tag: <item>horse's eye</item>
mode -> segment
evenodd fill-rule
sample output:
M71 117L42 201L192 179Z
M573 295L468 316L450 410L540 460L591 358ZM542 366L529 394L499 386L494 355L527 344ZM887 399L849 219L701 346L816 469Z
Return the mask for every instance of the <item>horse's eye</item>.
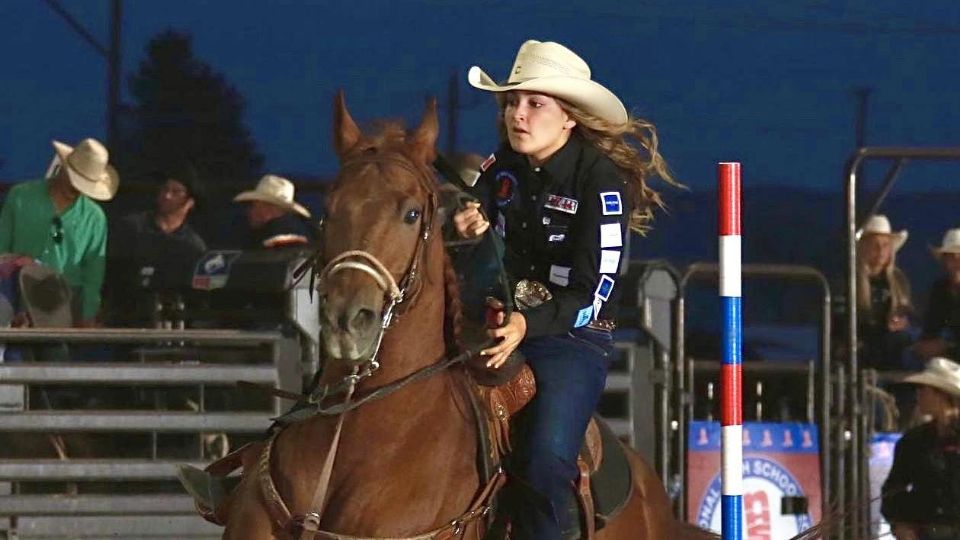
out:
M405 214L404 218L404 222L408 224L412 224L416 222L419 218L421 214L420 210L413 209L415 210L410 210Z

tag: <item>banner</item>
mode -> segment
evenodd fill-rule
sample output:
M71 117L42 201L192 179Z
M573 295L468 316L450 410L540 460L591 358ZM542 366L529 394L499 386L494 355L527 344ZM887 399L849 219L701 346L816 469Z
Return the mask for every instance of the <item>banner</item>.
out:
M775 540L792 537L817 523L821 516L821 493L818 427L811 424L789 423L747 423L743 425L744 517L744 539L749 540ZM689 424L687 463L687 512L689 521L702 528L720 532L721 511L720 446L720 424L716 422L696 421Z
M902 434L898 433L877 433L872 436L870 444L869 471L871 510L870 524L873 537L887 537L890 533L890 526L883 518L880 512L880 497L882 486L888 475L893 463L894 449Z

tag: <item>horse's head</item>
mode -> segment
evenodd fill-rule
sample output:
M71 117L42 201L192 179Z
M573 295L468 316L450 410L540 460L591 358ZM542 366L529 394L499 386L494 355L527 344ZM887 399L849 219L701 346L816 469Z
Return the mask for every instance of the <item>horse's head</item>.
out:
M381 322L394 302L411 302L422 282L423 262L427 242L436 217L436 185L430 167L435 155L438 124L435 99L428 103L419 128L407 134L399 125L387 125L377 135L365 136L349 115L341 92L336 98L334 105L334 145L342 166L327 199L327 211L323 231L325 267L320 276L322 338L329 356L356 365L370 359L381 337Z

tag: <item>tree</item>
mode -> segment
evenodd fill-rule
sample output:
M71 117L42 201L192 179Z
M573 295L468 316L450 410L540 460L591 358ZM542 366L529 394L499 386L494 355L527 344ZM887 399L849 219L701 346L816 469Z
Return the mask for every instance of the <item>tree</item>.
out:
M221 190L233 189L251 182L260 172L263 161L242 118L244 103L238 91L208 65L194 56L190 35L168 30L151 40L146 49L146 57L130 80L129 85L135 104L129 112L127 129L123 130L117 161L124 176L135 180L152 176L171 162L189 160L209 188Z

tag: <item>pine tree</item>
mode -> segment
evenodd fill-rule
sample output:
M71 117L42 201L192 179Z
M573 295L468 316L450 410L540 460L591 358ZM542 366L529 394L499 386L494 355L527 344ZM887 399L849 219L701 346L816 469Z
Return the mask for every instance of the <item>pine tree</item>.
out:
M244 102L238 91L208 65L194 56L190 36L169 29L151 40L146 48L146 57L130 80L129 87L135 103L128 118L130 126L125 132L119 149L117 161L124 176L135 180L152 177L170 163L187 160L193 165L208 188L215 191L235 190L252 182L260 171L263 161L243 120Z

